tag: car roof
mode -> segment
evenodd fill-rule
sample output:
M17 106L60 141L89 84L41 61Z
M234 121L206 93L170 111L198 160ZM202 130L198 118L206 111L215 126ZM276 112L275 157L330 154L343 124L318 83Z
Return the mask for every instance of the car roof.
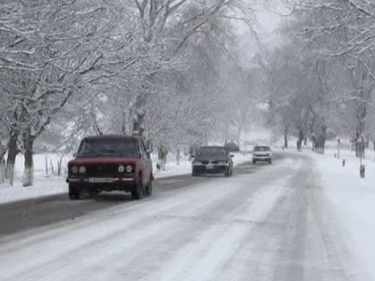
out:
M201 146L200 149L205 148L220 148L225 149L225 147L223 146Z
M118 134L109 134L105 135L98 135L88 136L83 139L140 139L140 137L138 136L120 135Z
M266 148L270 148L270 146L264 145L258 145L253 148L260 148L258 147Z

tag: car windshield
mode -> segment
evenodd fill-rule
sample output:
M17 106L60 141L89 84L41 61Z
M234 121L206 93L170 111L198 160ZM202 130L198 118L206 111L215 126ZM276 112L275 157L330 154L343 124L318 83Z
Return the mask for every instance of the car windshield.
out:
M227 154L225 149L220 147L204 147L199 150L197 154L198 157L202 157L219 156L226 156Z
M82 141L77 153L77 157L107 156L134 156L138 155L138 149L137 144L135 139L129 138L112 138L114 139L105 138L101 139L100 138L96 139L85 139Z
M254 151L268 151L271 149L269 147L265 146L258 146L254 148Z

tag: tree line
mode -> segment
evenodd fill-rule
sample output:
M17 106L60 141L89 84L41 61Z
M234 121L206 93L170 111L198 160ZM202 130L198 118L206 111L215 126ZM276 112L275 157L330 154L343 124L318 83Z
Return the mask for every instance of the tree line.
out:
M238 20L252 30L254 13L252 1L226 0L193 1L187 0L34 0L30 1L4 0L0 7L0 161L0 183L6 178L11 185L14 181L14 165L18 154L24 154L24 186L33 185L33 156L36 151L74 151L79 139L85 135L111 133L140 134L158 150L189 143L197 139L239 139L246 126L256 84L252 70L242 67L238 53L238 39L235 35Z
M375 140L374 132L375 126L373 120L375 109L373 103L375 80L374 47L375 31L372 27L375 22L375 4L370 1L358 0L302 0L300 1L288 1L290 15L280 31L283 41L275 50L262 52L257 57L257 65L263 74L266 87L264 95L269 107L269 123L275 131L284 136L284 146L288 148L288 135L292 134L298 137L297 146L300 150L304 142L310 139L318 152L323 152L326 139L340 136L349 138L355 148L357 157L364 154L364 146L356 141L361 138Z

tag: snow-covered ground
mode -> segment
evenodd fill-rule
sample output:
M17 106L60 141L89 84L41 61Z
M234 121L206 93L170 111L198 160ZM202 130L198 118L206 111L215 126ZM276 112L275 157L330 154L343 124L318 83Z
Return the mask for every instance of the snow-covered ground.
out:
M356 183L356 175L350 161L346 172L341 172L339 162L328 154L324 156L305 154L293 153L271 165L248 166L249 173L239 173L231 178L213 178L196 183L185 188L171 189L141 201L131 201L88 213L83 216L58 222L0 238L0 280L54 280L111 280L212 281L242 280L315 281L372 281L368 274L372 267L371 261L373 245L370 238L373 237L372 226L359 221L358 225L350 224L357 215L365 221L372 218L370 214L364 216L358 205L346 218L345 213L351 193L351 187L346 183L343 194L327 185L338 183L333 178L339 174L344 179L351 179ZM65 208L81 206L86 202L66 200ZM349 238L357 233L362 241L354 241Z
M300 164L292 170L287 163L283 165L263 166L263 172L227 178L214 179L204 184L198 184L182 190L174 190L149 199L120 205L74 220L70 220L18 234L0 240L0 262L2 269L0 273L0 280L51 280L55 281L62 280L164 280L219 280L267 280L258 278L263 274L276 274L284 251L274 251L275 245L285 245L281 240L291 232L285 229L280 236L280 229L275 227L288 211L282 205L284 194L290 195L288 182L298 171ZM82 202L69 202L69 204L82 204Z
M16 163L15 175L16 181L13 187L7 184L0 185L0 204L33 198L57 194L68 193L68 186L65 181L66 169L66 165L70 158L66 156L62 158L62 176L58 177L52 173L52 167L55 174L57 170L58 162L62 156L53 154L51 155L35 155L34 159L35 171L35 182L33 187L22 187L23 163L23 156L18 156ZM191 163L185 155L181 157L179 165L178 166L174 155L170 155L168 157L168 161L165 171L157 171L154 167L155 176L156 178L169 177L179 175L187 174L191 173ZM251 155L247 155L245 156L240 153L235 153L233 160L235 165L237 165L251 160ZM155 167L156 160L154 160L153 162ZM152 159L157 159L154 155ZM48 168L48 175L47 172L46 165Z
M372 150L367 151L367 155L363 162L365 166L365 178L360 178L360 160L354 156L354 151L342 150L340 159L335 159L334 154L338 152L334 149L332 150L327 150L325 155L313 155L317 168L320 173L321 181L324 193L332 205L332 209L334 210L345 229L342 234L349 234L345 238L351 245L351 253L358 262L363 265L364 270L369 270L373 280L375 280L375 212L375 164ZM345 167L342 166L342 159L346 160Z

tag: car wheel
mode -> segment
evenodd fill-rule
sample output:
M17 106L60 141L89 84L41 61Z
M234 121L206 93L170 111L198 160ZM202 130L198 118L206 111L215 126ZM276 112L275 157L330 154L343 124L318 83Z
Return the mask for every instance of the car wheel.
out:
M69 198L72 200L78 200L82 198L81 194L77 189L76 187L70 184L69 185Z
M255 164L256 164L256 160L253 160L252 163Z
M142 179L139 179L139 180L136 185L134 190L131 193L133 201L134 200L139 200L143 198L144 191L143 188Z
M270 158L269 160L269 164L272 164L272 160Z
M231 174L230 169L231 168L228 168L224 175L227 177L230 177Z
M145 195L147 196L151 196L151 195L153 191L153 182L151 179L147 186L145 190Z

